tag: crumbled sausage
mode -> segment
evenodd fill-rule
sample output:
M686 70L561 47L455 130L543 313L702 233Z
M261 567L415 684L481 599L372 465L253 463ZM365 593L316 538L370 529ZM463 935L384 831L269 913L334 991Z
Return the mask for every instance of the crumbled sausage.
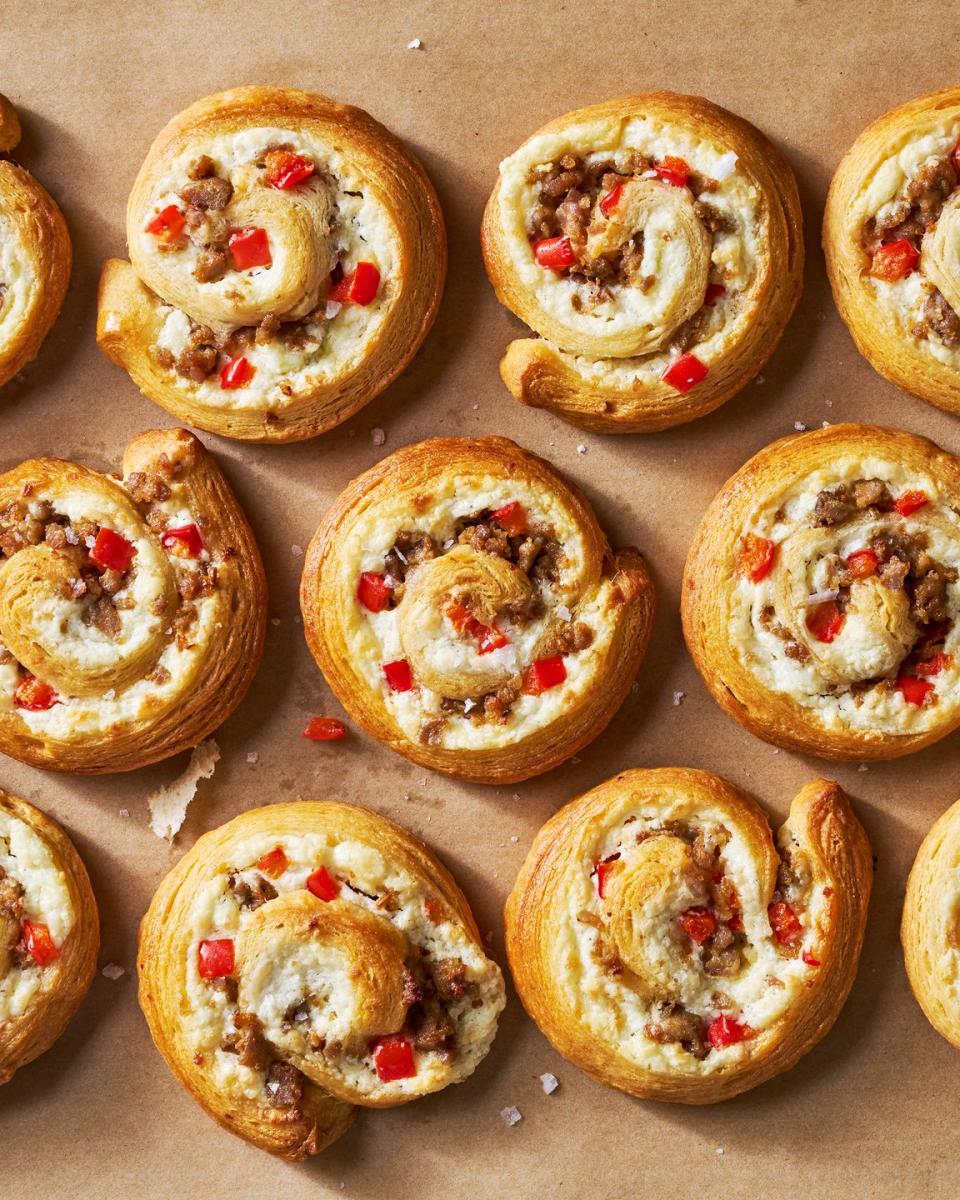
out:
M275 1107L291 1110L298 1110L302 1101L304 1088L304 1077L296 1068L287 1063L276 1061L270 1065L265 1082L265 1089Z
M235 1032L225 1034L221 1042L221 1049L229 1053L236 1053L242 1066L261 1071L265 1070L270 1060L270 1048L264 1036L262 1023L256 1014L238 1011L233 1016Z
M228 885L240 907L246 909L253 910L269 900L276 898L277 892L274 886L262 875L256 874L251 883L232 874L228 878Z
M652 1041L663 1044L678 1043L698 1060L706 1057L707 1049L704 1039L704 1024L702 1018L686 1010L679 1005L672 1002L663 1002L658 1021L645 1024L644 1033Z
M931 333L936 335L948 348L960 347L960 319L938 289L931 289L925 300L920 321L914 326L913 333L917 338L927 338Z
M465 993L467 985L466 974L466 967L462 959L458 957L451 957L438 960L431 968L432 977L438 994L441 999L449 1001L461 998Z
M228 205L233 195L233 187L229 181L214 175L208 175L182 188L180 198L188 205L202 211L220 211Z
M153 503L169 499L171 493L168 485L159 475L141 472L132 472L126 480L126 484L132 498L139 503Z

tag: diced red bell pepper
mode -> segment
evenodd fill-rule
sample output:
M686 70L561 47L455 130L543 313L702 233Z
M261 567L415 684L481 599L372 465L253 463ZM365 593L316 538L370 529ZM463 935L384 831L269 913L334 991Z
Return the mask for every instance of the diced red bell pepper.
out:
M946 620L941 622L936 622L928 626L924 631L918 643L918 648L928 648L936 645L944 640L952 625L952 621Z
M340 883L330 875L325 867L320 867L307 878L306 883L307 889L318 898L326 902L333 901L340 893Z
M781 945L793 945L803 935L803 927L794 910L787 902L774 902L768 906L768 918L776 940Z
M898 281L916 269L919 259L919 252L908 240L903 239L880 246L874 253L869 273L874 277L890 282Z
M403 1034L391 1034L375 1040L372 1047L372 1056L377 1075L381 1081L386 1082L412 1077L417 1073L412 1045Z
M454 602L447 607L445 612L460 635L468 635L478 640L478 654L485 654L509 644L509 639L495 626L486 626L474 617L464 605Z
M872 549L867 548L851 553L846 559L846 564L854 579L861 580L871 577L876 572L878 564L878 556Z
M235 964L234 941L229 938L201 940L198 950L198 970L201 977L209 979L227 976L233 973Z
M617 184L608 192L602 196L599 202L599 206L601 213L605 216L609 216L610 212L617 206L623 191L623 184Z
M491 519L496 523L510 536L519 536L527 532L529 527L528 515L524 506L518 501L511 501L491 513Z
M596 875L598 897L602 899L606 897L607 882L617 868L615 864L620 857L619 852L597 863L595 871Z
M376 572L361 572L357 590L357 598L361 605L371 612L379 613L386 607L392 596L392 589L387 583L384 575Z
M53 941L48 927L45 923L32 921L24 919L22 923L22 936L27 950L39 966L44 966L55 960L59 955L59 950Z
M120 534L106 527L101 527L90 551L90 557L94 563L104 569L112 569L124 574L129 568L136 553L136 547Z
M932 657L924 661L916 663L914 669L918 676L934 676L953 665L953 656L942 651L937 651Z
M712 306L718 298L726 294L726 289L723 284L712 282L707 285L704 298L704 304L708 306Z
M730 930L737 933L740 933L744 931L744 927L742 919L739 913L735 913L728 919L727 924Z
M674 186L683 187L687 185L691 167L681 158L673 156L665 156L660 163L655 163L652 168L662 180Z
M284 874L289 865L289 861L282 847L278 845L258 860L256 864L257 869L270 877L275 879Z
M289 151L278 150L267 153L266 160L268 181L273 187L283 190L290 190L313 175L315 171L315 164L310 158Z
M821 962L808 951L803 951L801 958L804 964L812 968L817 968L821 966Z
M669 365L660 378L681 393L686 393L708 376L708 367L692 353L685 353Z
M272 259L267 232L263 227L246 226L235 230L229 235L228 245L236 270L241 271L271 265Z
M927 505L929 500L925 492L918 490L903 493L894 503L894 507L900 515L906 517Z
M711 1021L708 1027L707 1035L712 1047L716 1049L740 1043L750 1036L752 1032L748 1026L725 1014L722 1014Z
M563 683L567 677L567 671L562 656L555 656L534 661L526 670L523 675L522 690L524 694L536 696Z
M163 547L181 558L198 558L204 548L201 532L195 523L180 527L171 528L163 532L161 536L161 543Z
M406 692L413 689L413 681L412 672L408 661L404 659L383 664L382 668L388 685L392 691L399 693Z
M315 741L330 741L343 739L346 735L347 729L344 723L338 719L323 717L312 717L303 733L304 738Z
M902 674L896 681L895 687L902 695L905 701L918 707L922 707L928 697L934 690L934 685L928 681L909 674Z
M771 572L777 553L777 544L768 539L749 533L743 538L738 561L738 570L753 582L760 582Z
M255 375L255 368L245 356L241 355L227 360L221 369L219 375L219 381L222 389L229 390L240 388L249 383Z
M34 676L28 673L21 678L14 689L14 703L17 707L30 711L46 711L59 702L58 694L50 685L41 681Z
M716 932L718 923L716 915L704 907L693 907L681 913L678 919L680 925L684 932L699 946Z
M160 211L151 219L145 227L145 231L157 237L167 243L174 243L182 238L186 222L184 213L175 204L171 204Z
M345 274L333 286L328 295L329 300L339 303L351 303L363 306L369 305L377 295L381 278L378 268L370 262L359 262L351 271Z
M568 237L562 235L552 238L539 240L533 245L534 256L539 266L559 272L567 269L575 263L576 257Z
M807 627L818 641L829 644L836 638L843 626L845 618L835 601L830 600L813 606L809 609L806 620Z

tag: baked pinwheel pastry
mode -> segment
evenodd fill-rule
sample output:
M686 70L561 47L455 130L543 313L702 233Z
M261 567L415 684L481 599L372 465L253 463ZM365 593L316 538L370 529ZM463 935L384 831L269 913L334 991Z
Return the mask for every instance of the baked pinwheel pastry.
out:
M245 694L261 657L266 616L266 587L260 557L247 521L214 459L190 432L175 429L150 431L136 437L124 451L122 478L53 458L32 459L0 476L0 751L31 765L81 773L117 772L137 768L194 746L227 718Z
M139 953L140 1001L156 1044L183 1085L220 1124L259 1147L291 1160L317 1153L348 1128L356 1105L374 1108L395 1106L467 1078L491 1046L506 995L500 969L487 957L467 902L449 873L422 844L397 825L363 808L338 803L302 801L253 809L200 838L160 886L142 922Z
M148 397L192 425L229 437L280 442L310 438L341 423L381 392L411 361L436 316L446 271L446 235L436 194L421 165L396 137L363 111L312 93L251 85L206 97L176 116L157 136L133 186L127 209L128 261L107 260L101 276L97 336L102 351L124 368Z
M0 93L0 387L34 359L59 312L69 283L72 255L71 243L65 221L56 203L31 174L8 157L20 143L21 131L17 115L9 100Z
M561 116L543 127L500 164L499 178L485 210L482 235L486 269L499 299L540 337L511 342L499 367L505 384L519 401L554 411L570 423L601 432L643 432L675 426L718 408L756 374L775 347L800 295L803 259L801 217L796 183L789 165L753 125L702 98L658 92L607 101Z
M301 584L301 606L307 642L331 687L360 726L404 756L441 772L481 782L500 783L530 778L567 759L601 732L622 702L646 650L654 613L653 587L640 552L631 548L612 552L585 498L546 462L503 438L436 438L403 448L352 482L324 518L308 549Z
M86 870L69 838L58 825L38 809L0 789L0 1084L7 1083L18 1069L53 1046L78 1008L94 977L99 945L98 911Z
M847 424L784 438L761 450L723 486L702 521L686 562L682 603L683 628L689 650L715 700L753 733L778 745L832 759L887 759L911 753L945 736L960 723L960 628L958 624L960 547L960 463L927 440L893 430Z
M838 784L818 779L801 789L775 842L765 813L753 800L720 778L695 770L665 768L624 772L563 807L538 833L506 905L507 950L516 988L528 1013L559 1052L602 1082L642 1098L701 1105L730 1098L790 1068L828 1032L842 1008L857 971L872 880L871 850L865 833Z
M907 883L901 927L901 937L906 968L912 990L927 1019L939 1033L956 1047L960 1047L960 906L960 807L960 801L946 811L934 824L920 846Z
M953 88L923 96L882 116L862 133L839 165L831 185L824 218L823 242L835 303L858 348L876 370L902 388L948 411L960 411L960 88Z

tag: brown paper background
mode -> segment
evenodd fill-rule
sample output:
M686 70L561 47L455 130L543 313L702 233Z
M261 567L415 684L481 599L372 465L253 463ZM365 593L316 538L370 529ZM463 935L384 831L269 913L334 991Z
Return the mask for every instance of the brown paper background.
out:
M63 205L77 256L66 308L36 363L2 392L0 470L45 451L103 468L116 466L125 440L142 429L174 423L94 348L95 288L100 260L122 251L125 196L149 142L167 119L198 96L244 82L310 87L365 107L413 145L439 189L451 240L449 287L435 327L415 363L390 390L337 432L293 447L242 446L204 434L246 506L265 557L272 591L266 662L244 704L217 736L224 756L172 850L147 828L146 795L182 770L186 757L123 776L80 780L0 760L0 782L63 820L90 868L103 916L103 962L120 962L128 972L118 983L100 977L60 1043L0 1091L1 1180L10 1198L346 1196L364 1200L522 1196L779 1197L948 1196L960 1183L954 1127L959 1057L928 1025L908 992L896 933L905 877L922 834L957 794L958 738L888 766L834 767L768 747L725 717L708 697L682 645L677 610L681 565L695 526L719 484L754 451L800 422L847 419L899 424L960 452L958 422L879 379L855 351L831 304L818 242L823 198L838 157L869 120L914 95L956 82L958 20L949 2L767 2L657 0L643 4L309 3L142 0L81 5L0 0L0 87L18 105L26 132L19 155ZM559 805L625 766L680 763L719 772L755 794L781 820L798 785L825 770L853 794L880 861L862 965L851 999L832 1033L791 1072L739 1099L704 1110L635 1101L591 1082L554 1053L511 996L493 1051L468 1083L391 1112L366 1114L327 1154L296 1168L271 1159L217 1128L178 1086L153 1048L135 1002L135 927L158 880L198 834L250 806L301 795L364 802L421 834L455 871L503 963L501 905L534 831ZM614 542L639 544L656 572L661 612L638 687L607 731L573 763L515 789L462 785L422 771L359 734L330 749L300 739L307 715L341 713L304 646L296 602L301 556L322 511L348 480L388 451L432 434L505 433L548 458L585 488ZM499 353L521 326L497 305L482 270L477 228L498 161L548 118L590 102L655 87L702 93L755 122L784 150L799 178L809 248L805 292L781 345L758 380L711 417L662 435L621 437L587 435L512 401L496 374ZM524 1121L510 1130L498 1113L516 1104ZM547 1098L537 1076L550 1070L562 1081ZM382 451L370 441L374 426L388 433Z

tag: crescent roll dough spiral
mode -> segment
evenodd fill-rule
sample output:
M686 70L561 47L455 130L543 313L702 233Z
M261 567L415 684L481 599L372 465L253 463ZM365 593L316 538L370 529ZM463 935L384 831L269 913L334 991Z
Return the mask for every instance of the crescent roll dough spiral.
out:
M800 295L803 255L799 199L791 169L753 125L701 98L658 92L608 101L561 116L538 131L504 161L484 215L482 236L486 268L499 300L540 336L511 343L499 367L505 384L520 402L553 410L573 424L601 432L650 431L674 426L712 411L733 395L759 370L776 345Z
M125 448L122 479L49 457L28 461L0 476L0 751L36 766L85 773L127 771L192 747L225 720L244 696L260 661L266 617L266 589L260 557L244 515L213 458L187 430L159 430L141 434Z
M72 254L71 243L65 221L56 203L30 173L8 158L20 141L21 129L15 110L8 99L0 93L0 387L34 359L59 312L69 283Z
M824 218L823 241L835 303L861 352L882 375L914 394L948 411L960 412L960 159L956 153L960 136L960 87L923 96L882 116L862 133L839 165L831 185Z
M801 790L774 844L766 815L754 801L720 778L699 771L669 768L625 771L562 808L538 833L506 905L507 951L517 990L529 1014L560 1053L601 1081L638 1097L699 1104L728 1099L791 1067L826 1034L839 1014L857 971L872 878L870 844L845 795L835 783L818 779Z
M445 232L437 198L421 165L396 138L366 113L315 94L279 88L243 87L201 99L172 120L157 136L134 184L126 213L130 261L107 260L101 278L97 338L102 351L125 368L148 397L191 424L230 437L259 441L293 441L314 436L340 424L385 388L410 361L433 323L447 270Z
M687 645L714 698L749 730L775 744L832 759L885 759L911 753L943 737L960 724L960 588L960 463L927 440L896 431L856 425L839 425L779 440L758 453L723 486L705 515L687 558L681 612Z
M308 644L329 683L355 720L376 738L416 762L455 776L494 784L524 779L551 769L598 735L622 702L644 654L652 626L655 596L643 559L635 548L612 552L585 499L547 463L503 438L437 438L403 448L351 483L321 523L307 553L301 585L301 605Z
M425 847L403 829L367 810L339 803L300 801L250 810L199 839L160 886L142 922L139 953L140 1001L156 1044L183 1085L220 1124L259 1147L292 1160L321 1151L349 1126L355 1105L374 1108L396 1106L467 1078L491 1045L505 997L501 970L487 957L468 904L451 876Z
M80 1004L94 977L99 945L98 912L86 870L70 840L56 823L36 808L0 789L0 1085L9 1081L17 1070L54 1045Z

